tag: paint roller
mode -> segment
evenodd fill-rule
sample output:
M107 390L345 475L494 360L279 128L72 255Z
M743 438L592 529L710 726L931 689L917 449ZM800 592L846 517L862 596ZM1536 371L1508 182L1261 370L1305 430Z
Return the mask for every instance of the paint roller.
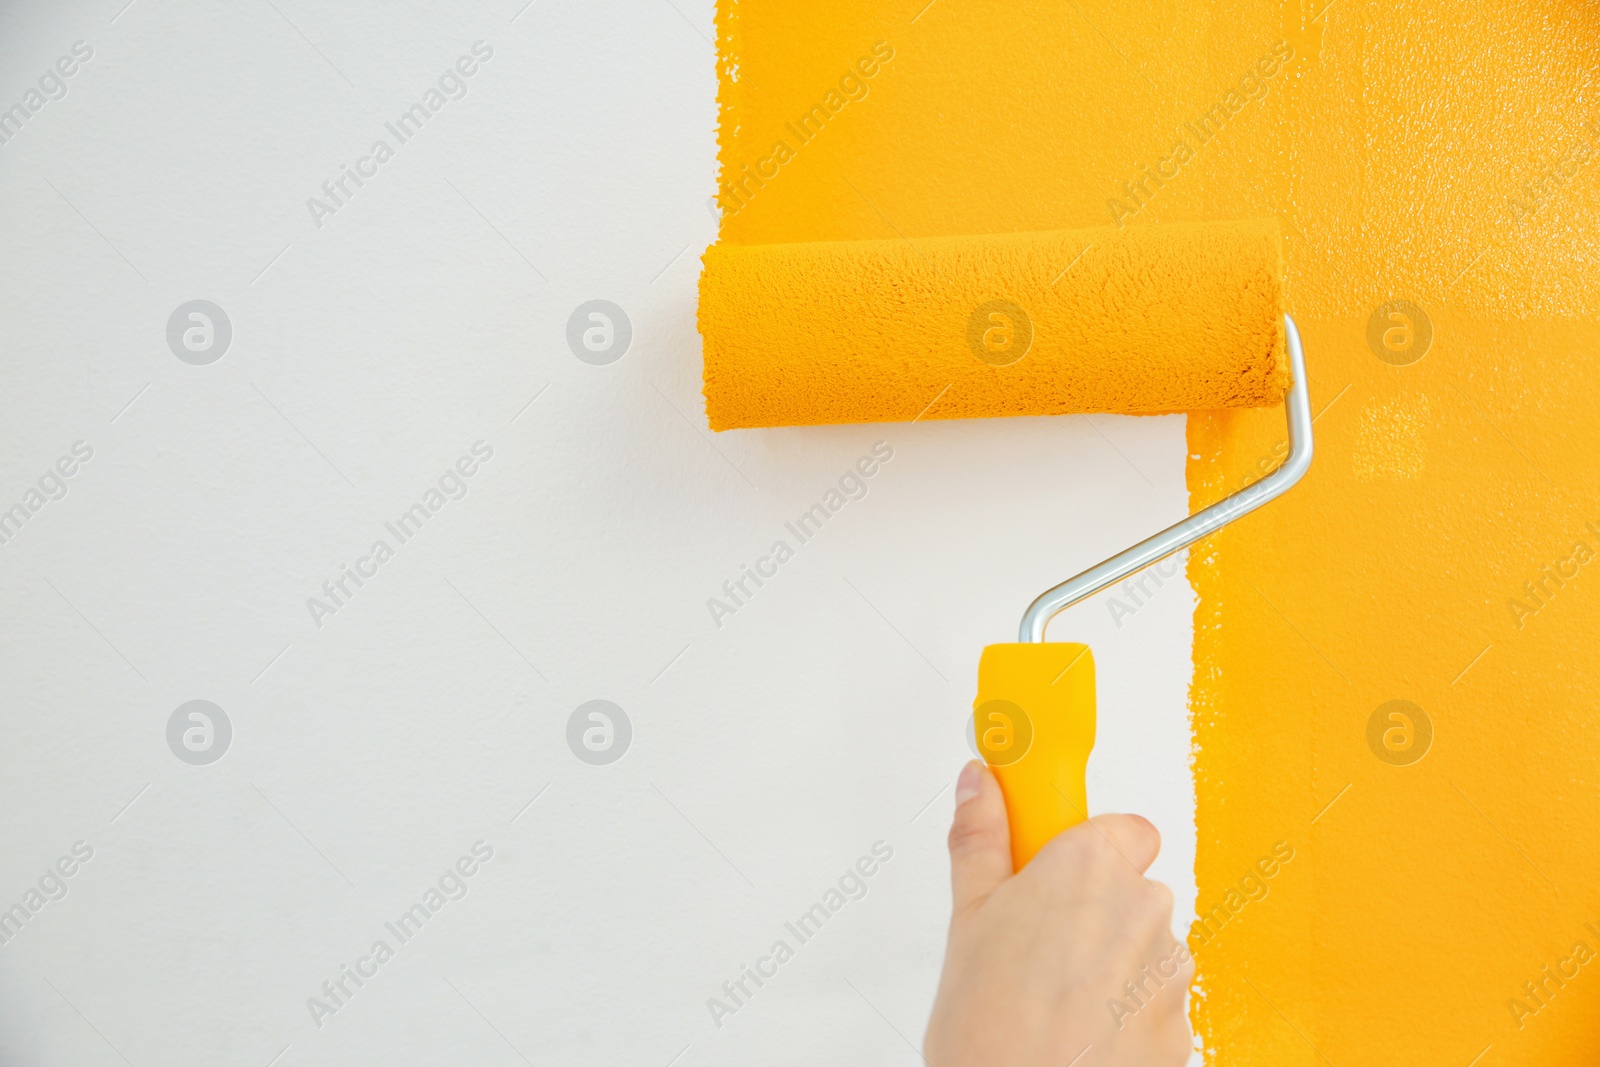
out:
M698 316L704 355L704 394L712 429L1081 413L1147 414L1285 404L1290 452L1272 474L1039 595L1022 617L1018 641L983 649L974 710L974 742L1000 782L1008 811L1014 867L1019 870L1050 838L1087 817L1085 770L1095 734L1095 664L1086 644L1045 641L1047 623L1066 608L1191 544L1283 493L1306 472L1312 457L1312 431L1299 331L1283 310L1281 237L1276 219L974 236L761 245L716 244L705 252Z

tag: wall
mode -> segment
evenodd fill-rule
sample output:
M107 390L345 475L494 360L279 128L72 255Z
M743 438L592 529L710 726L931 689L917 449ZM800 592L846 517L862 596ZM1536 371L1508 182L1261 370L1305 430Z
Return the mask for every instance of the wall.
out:
M1188 573L1198 593L1192 694L1199 909L1214 925L1191 932L1200 966L1193 1017L1214 1063L1556 1063L1591 1059L1600 992L1583 967L1596 951L1593 745L1595 615L1586 567L1599 549L1595 465L1595 12L1587 5L1548 0L1511 4L1163 3L775 5L724 3L723 128L725 239L739 241L935 235L1276 216L1285 224L1289 304L1305 336L1319 455L1304 485L1194 551ZM1187 478L1197 507L1247 482L1282 454L1281 412L1190 417ZM840 76L878 41L893 52L862 99ZM828 111L820 135L794 125L820 101ZM750 188L743 166L771 176Z
M0 296L7 388L0 392L0 502L39 505L1 546L0 904L41 905L0 949L0 1063L62 1064L751 1063L881 1063L913 1056L937 975L947 903L944 837L980 647L1007 637L1035 593L1185 512L1184 420L1071 419L710 434L703 428L694 309L697 257L716 232L716 60L711 6L652 0L634 5L114 2L7 6L0 17L0 103L19 102L78 40L91 52L0 148ZM1090 785L1097 806L1145 810L1167 834L1160 875L1192 899L1193 805L1185 706L1193 599L1179 579L1124 616L1104 597L1056 625L1095 644L1105 713ZM881 438L894 458L720 628L707 606ZM786 928L880 840L894 855L802 946ZM622 708L632 736L615 763L585 763L568 724L593 699ZM787 936L796 955L735 1014L715 1021L706 1002ZM877 33L817 38L822 91ZM606 349L604 326L574 312L595 299L617 304L632 327L626 350ZM914 24L896 13L899 53L872 92L910 63L938 7ZM403 941L387 927L419 903L430 916ZM429 515L403 542L387 528L417 504ZM830 150L820 144L782 177L799 181ZM181 306L212 302L212 335ZM417 103L422 128L389 131ZM356 987L343 966L378 972Z

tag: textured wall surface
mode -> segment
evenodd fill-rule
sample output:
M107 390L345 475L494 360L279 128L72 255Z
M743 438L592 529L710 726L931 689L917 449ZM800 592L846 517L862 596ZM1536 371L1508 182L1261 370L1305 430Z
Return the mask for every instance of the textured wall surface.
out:
M698 256L715 234L717 63L712 5L659 0L613 3L99 0L0 6L0 532L0 910L0 995L0 1065L129 1065L911 1064L937 976L948 900L944 838L981 647L1009 636L1035 593L1184 512L1184 419L1070 419L709 434L703 416L694 314ZM1097 806L1146 810L1168 835L1159 875L1192 900L1193 806L1186 710L1193 598L1176 569L1159 589L1100 598L1057 626L1095 646L1105 711L1089 787ZM941 50L940 5L892 15L896 54L872 89ZM880 33L820 25L817 79L794 84L797 99L819 97ZM793 953L733 1014L714 1019L707 1003L785 940ZM834 493L843 505L803 544L784 525ZM782 177L809 186L831 150L818 141ZM841 906L803 943L784 925L830 901ZM875 95L824 136L870 135ZM744 576L784 538L792 550L760 587ZM845 476L876 449L893 454L859 485ZM866 894L845 874L867 856Z
M723 238L734 241L935 235L1278 215L1285 223L1289 302L1305 336L1319 450L1310 476L1288 498L1230 528L1189 561L1198 596L1192 699L1198 831L1197 1024L1211 1057L1227 1064L1589 1062L1600 1030L1600 980L1588 975L1600 945L1593 745L1597 619L1588 565L1600 551L1596 372L1596 65L1600 28L1592 5L1549 0L1505 4L1251 3L931 3L783 5L726 3L722 89ZM1188 481L1199 506L1260 476L1284 453L1282 413L1190 417Z

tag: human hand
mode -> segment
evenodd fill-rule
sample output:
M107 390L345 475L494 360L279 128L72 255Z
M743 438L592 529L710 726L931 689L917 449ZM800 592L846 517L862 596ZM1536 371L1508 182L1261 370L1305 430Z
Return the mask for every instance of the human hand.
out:
M1160 850L1159 834L1147 820L1133 815L1099 815L1058 835L1020 872L1012 875L1007 817L998 781L976 760L963 769L956 788L957 807L949 839L952 868L953 911L942 976L924 1044L930 1067L1159 1067L1186 1063L1192 1046L1184 999L1192 970L1190 952L1171 935L1172 893L1143 875Z

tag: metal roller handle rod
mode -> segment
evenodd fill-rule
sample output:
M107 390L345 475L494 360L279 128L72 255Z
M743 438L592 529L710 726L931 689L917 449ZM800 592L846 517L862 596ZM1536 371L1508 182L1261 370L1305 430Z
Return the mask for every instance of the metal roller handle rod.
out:
M1041 594L1024 613L1019 630L1020 643L1042 643L1050 620L1068 607L1198 541L1237 518L1275 499L1299 481L1309 468L1313 453L1312 421L1301 342L1294 320L1285 314L1286 341L1293 381L1285 399L1290 450L1287 458L1270 475Z

